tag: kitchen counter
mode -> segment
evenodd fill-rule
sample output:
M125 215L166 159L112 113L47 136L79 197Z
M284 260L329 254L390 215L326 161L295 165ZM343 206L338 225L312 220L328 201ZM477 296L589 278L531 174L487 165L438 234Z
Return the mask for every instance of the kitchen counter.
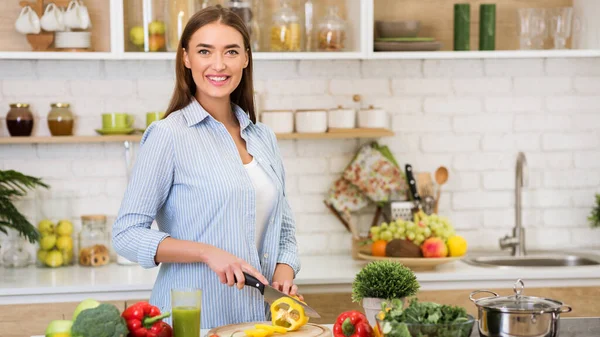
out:
M561 318L559 324L559 333L560 337L595 337L600 336L600 318L593 317L595 318ZM470 337L479 337L477 326L475 324ZM204 328L201 332L201 336L206 336L209 330ZM323 325L332 330L333 325ZM40 335L31 337L45 337Z
M136 265L125 266L114 264L96 268L75 266L55 269L30 267L23 269L2 269L0 280L0 305L10 304L69 302L76 302L92 297L98 300L121 300L149 298L159 268L144 269ZM512 288L513 283L519 278L523 279L527 288L544 287L600 286L600 266L529 268L519 268L501 269L477 267L458 261L437 267L434 271L415 272L422 290L476 289L489 288ZM355 276L367 261L354 261L349 255L338 256L318 256L302 257L302 270L298 275L296 281L302 293L349 292Z

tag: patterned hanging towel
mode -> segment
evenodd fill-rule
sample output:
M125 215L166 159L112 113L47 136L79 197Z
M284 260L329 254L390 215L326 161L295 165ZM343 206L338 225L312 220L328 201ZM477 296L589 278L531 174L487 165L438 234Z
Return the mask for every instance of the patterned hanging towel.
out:
M406 194L407 186L404 175L387 146L381 146L375 142L363 146L344 171L341 178L335 181L329 191L325 204L329 206L348 228L351 221L351 213L368 206L370 202L383 203L389 200L391 195Z

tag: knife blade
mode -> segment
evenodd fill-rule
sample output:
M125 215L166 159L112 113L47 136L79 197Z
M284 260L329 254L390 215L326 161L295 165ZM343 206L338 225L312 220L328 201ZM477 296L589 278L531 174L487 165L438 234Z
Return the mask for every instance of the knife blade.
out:
M278 299L282 297L285 297L290 299L303 308L306 316L316 318L322 318L313 308L282 292L273 287L264 284L257 279L253 276L245 272L243 272L245 279L245 285L252 287L259 290L262 295L267 303L271 304Z

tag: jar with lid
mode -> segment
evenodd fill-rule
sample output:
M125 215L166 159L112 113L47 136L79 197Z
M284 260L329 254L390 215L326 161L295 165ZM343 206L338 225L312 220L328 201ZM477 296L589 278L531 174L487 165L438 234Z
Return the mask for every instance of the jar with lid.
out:
M231 11L237 14L245 23L247 28L250 35L250 40L251 48L254 52L259 50L259 43L260 29L257 22L255 14L253 10L251 0L228 0L225 6L232 10Z
M131 0L124 2L125 9L126 31L126 42L125 47L126 51L162 52L166 51L166 24L163 17L164 13L164 1L156 0Z
M270 35L270 50L276 52L297 52L301 50L301 31L299 18L291 6L289 0L281 0L281 8L273 14Z
M32 132L34 124L34 118L29 108L29 104L25 103L13 103L9 105L10 109L6 117L7 128L11 136L30 136Z
M105 215L81 215L82 227L79 236L79 264L83 266L97 267L105 265L110 262L110 238L106 227L107 219Z
M319 51L343 51L345 47L346 31L346 22L340 17L337 6L333 5L328 7L327 11L327 15L322 18L318 25L318 37L317 42Z
M66 103L51 103L51 109L47 117L48 125L50 132L52 136L69 136L73 134L73 130L74 120L73 115L70 109L70 104Z
M39 242L39 248L36 255L36 266L43 268L49 267L54 268L65 266L69 266L74 264L74 236L73 232L74 227L72 222L68 219L61 219L57 221L47 218L40 221L37 226L38 231L41 236Z
M7 268L21 268L26 267L30 264L31 254L26 250L27 242L26 238L20 236L18 237L14 237L8 240L8 242L4 248L6 248L2 255L2 264Z
M180 38L186 25L190 18L200 6L195 0L172 0L166 1L165 12L167 47L167 51L172 52L176 52L178 48Z

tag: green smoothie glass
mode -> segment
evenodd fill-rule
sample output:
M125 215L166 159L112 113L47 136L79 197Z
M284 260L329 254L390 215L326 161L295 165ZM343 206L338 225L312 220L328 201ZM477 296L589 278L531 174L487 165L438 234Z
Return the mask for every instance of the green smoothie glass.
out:
M173 334L177 337L200 337L201 321L201 298L202 292L200 289L186 288L181 289L171 289L172 319Z

